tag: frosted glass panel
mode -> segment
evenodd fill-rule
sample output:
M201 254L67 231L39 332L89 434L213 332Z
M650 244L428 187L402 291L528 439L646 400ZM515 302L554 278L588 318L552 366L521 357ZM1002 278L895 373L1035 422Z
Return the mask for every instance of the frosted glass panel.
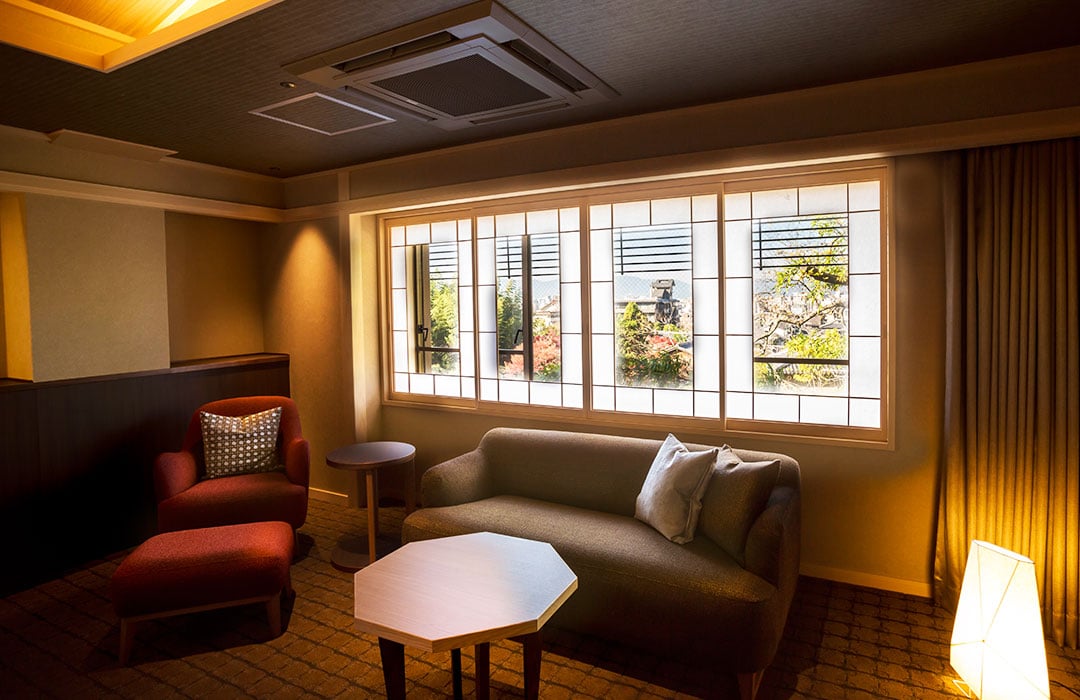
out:
M720 326L719 315L718 281L713 279L699 279L693 281L693 321L695 334L718 334Z
M473 282L472 274L473 270L472 265L471 242L462 242L458 244L458 282L460 286L470 287Z
M471 288L463 287L459 289L459 315L458 320L459 330L464 331L474 331L474 319L472 303Z
M393 249L391 255L391 265L392 269L391 280L391 286L394 288L406 288L406 256L405 247Z
M728 279L725 284L726 291L725 298L725 326L727 334L753 334L752 312L753 308L752 289L752 280L748 278Z
M613 320L613 284L609 282L592 283L591 306L592 329L594 333L614 333Z
M616 410L621 411L641 413L652 413L652 396L653 390L641 388L621 387L616 387L616 395L615 400L616 406Z
M406 243L410 245L423 244L430 243L430 226L427 224L414 224L406 227Z
M481 379L480 382L481 400L490 401L498 401L498 380L492 379Z
M456 221L450 221L448 222L439 222L431 224L431 242L449 242L457 240L457 226Z
M799 214L804 215L847 212L847 184L831 185L799 188Z
M593 408L599 410L614 410L614 388L609 386L594 386L593 393Z
M477 284L484 285L491 285L495 283L495 248L493 239L480 239L477 243L477 265L476 276Z
M614 385L614 335L594 335L592 339L593 380L594 384L603 385Z
M563 333L581 333L581 303L580 284L574 283L561 285L561 321Z
M572 207L559 210L559 226L561 231L580 231L580 210L576 207Z
M410 389L411 393L424 394L430 395L434 393L434 375L426 374L410 374Z
M503 380L499 382L499 400L512 403L528 403L529 399L529 383L522 381Z
M717 225L711 222L694 224L692 248L693 254L693 276L698 277L718 277L718 238Z
M590 229L611 228L611 205L595 205L590 207Z
M691 221L691 201L689 197L679 197L670 199L652 200L652 210L651 223L656 224L685 223Z
M591 276L593 281L612 281L612 235L609 229L603 230L593 230L590 237L591 256L590 254Z
M698 390L719 391L720 385L719 336L703 336L699 335L694 337L693 355L694 361L694 388Z
M461 390L461 381L459 377L454 375L434 375L434 394L442 396L460 396Z
M833 425L848 425L848 399L844 397L803 396L801 400L802 422Z
M402 372L409 370L407 331L397 331L393 333L393 370Z
M667 415L690 416L694 415L694 392L656 389L653 396L655 413Z
M694 415L698 417L711 418L720 418L720 402L719 393L694 391Z
M458 240L471 240L472 236L472 221L469 219L462 219L458 221Z
M849 185L849 206L851 211L873 210L880 209L880 181L868 181L870 182L853 183Z
M726 417L730 418L747 419L753 419L753 395L748 393L731 392L727 392L725 396L726 404Z
M881 371L880 354L880 338L851 338L849 367L850 377L850 394L855 397L880 398Z
M570 383L582 383L582 336L577 334L568 334L564 332L562 336L562 381Z
M620 203L613 205L612 224L613 227L624 227L641 226L650 224L650 203L647 201Z
M394 391L402 393L409 393L409 378L408 374L402 373L394 373Z
M532 212L527 213L527 229L529 234L546 233L554 233L559 231L559 214L558 210L548 210L544 211Z
M717 195L700 195L692 198L692 220L696 222L705 221L717 221Z
M526 231L525 226L525 213L514 213L512 214L497 215L495 218L495 230L497 236L504 236L508 235L517 236L524 235Z
M391 295L392 319L392 330L408 330L407 317L407 292L403 289L394 289Z
M849 218L849 246L850 272L855 274L862 273L880 273L880 212L874 211L851 214Z
M560 384L556 383L534 382L529 384L530 396L530 402L535 405L558 406L562 405L562 392Z
M562 233L559 240L560 254L560 275L563 282L579 282L581 278L581 264L580 235L577 231Z
M481 333L479 337L480 363L480 377L493 378L497 377L497 350L496 346L497 338L495 333Z
M473 376L475 372L475 360L474 337L473 333L469 332L464 332L460 334L460 370L462 375L469 376Z
M405 244L405 230L403 226L395 226L391 228L391 242L392 246L401 246Z
M850 425L859 427L880 428L880 401L868 399L851 399L850 404Z
M790 422L798 422L798 396L773 394L756 394L754 398L754 415L756 419Z
M751 259L751 225L749 221L725 222L724 233L724 260L725 276L730 277L748 277L752 276Z
M489 238L494 236L494 217L490 216L486 216L477 218L477 234L478 238Z
M475 397L476 388L473 379L470 377L462 380L461 393L462 397L471 399Z
M728 389L736 391L752 391L753 383L752 336L729 336L726 340L725 351L725 384Z
M572 408L583 408L583 389L581 385L576 384L570 385L563 385L563 405Z
M742 193L740 194L724 195L724 217L725 221L730 221L738 219L751 219L751 198L750 193Z
M761 218L781 216L793 216L797 214L797 188L766 191L752 193L752 218Z
M849 328L850 335L880 335L880 275L850 275L849 280L849 311L850 315Z
M496 325L496 298L495 287L492 285L478 287L478 320L480 332L494 332L497 330Z

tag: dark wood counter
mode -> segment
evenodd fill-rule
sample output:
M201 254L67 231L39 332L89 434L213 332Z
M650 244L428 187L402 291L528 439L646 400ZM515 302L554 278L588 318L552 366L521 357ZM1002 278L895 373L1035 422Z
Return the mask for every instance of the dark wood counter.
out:
M289 357L281 354L256 354L179 363L167 369L47 382L0 381L0 526L8 542L4 566L0 567L0 596L57 576L69 569L130 547L154 534L156 518L152 479L152 462L159 452L178 449L191 416L199 405L215 399L258 394L289 395Z

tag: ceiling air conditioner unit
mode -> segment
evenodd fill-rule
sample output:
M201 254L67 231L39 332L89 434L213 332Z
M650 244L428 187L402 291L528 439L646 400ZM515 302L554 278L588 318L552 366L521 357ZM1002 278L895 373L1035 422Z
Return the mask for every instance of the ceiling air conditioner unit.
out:
M456 129L610 99L618 93L503 7L491 0L483 0L283 66L288 72L320 85L361 92L444 129Z

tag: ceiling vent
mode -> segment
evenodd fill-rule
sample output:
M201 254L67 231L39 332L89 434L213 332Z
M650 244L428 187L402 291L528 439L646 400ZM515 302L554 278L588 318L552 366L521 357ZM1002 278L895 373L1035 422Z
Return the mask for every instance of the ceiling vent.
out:
M618 95L611 88L500 5L490 0L484 0L287 65L284 69L316 84L363 93L444 129L455 129L606 100Z
M316 92L289 99L251 111L252 114L331 136L394 122L392 118L350 103Z

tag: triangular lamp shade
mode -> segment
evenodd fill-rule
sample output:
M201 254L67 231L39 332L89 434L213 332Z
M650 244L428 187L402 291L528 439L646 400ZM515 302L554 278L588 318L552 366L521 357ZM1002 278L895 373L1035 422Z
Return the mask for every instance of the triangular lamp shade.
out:
M973 540L970 548L952 634L950 663L981 700L1004 700L1049 699L1049 685L1043 631L1033 562L1027 558L989 543Z

